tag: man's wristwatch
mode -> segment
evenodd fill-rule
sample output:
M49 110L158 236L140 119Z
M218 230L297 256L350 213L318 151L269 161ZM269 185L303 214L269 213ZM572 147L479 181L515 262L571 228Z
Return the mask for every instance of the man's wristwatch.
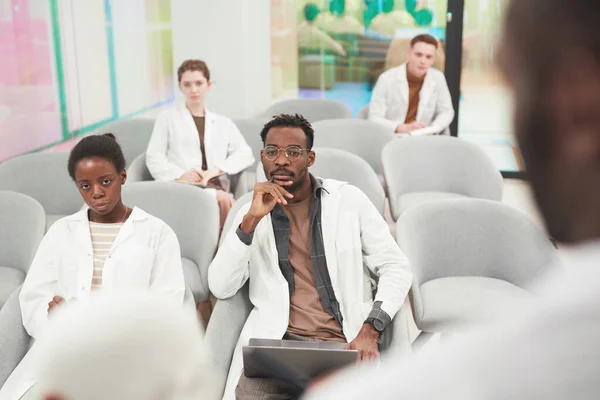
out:
M382 321L376 318L372 317L368 318L367 318L365 322L371 324L374 328L375 330L379 332L380 335L380 337L384 330L384 325Z

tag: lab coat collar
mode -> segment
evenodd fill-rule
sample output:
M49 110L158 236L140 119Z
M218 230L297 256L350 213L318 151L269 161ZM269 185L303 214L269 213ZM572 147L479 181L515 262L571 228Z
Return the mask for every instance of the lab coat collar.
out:
M177 107L178 111L184 115L188 115L191 119L191 114L185 103L186 102L182 102L177 105ZM205 116L206 120L211 122L215 122L216 118L216 114L212 112L206 107L205 108Z
M149 214L137 207L134 207L131 214L128 219L134 221L140 221L148 219ZM85 207L85 208L78 212L72 215L66 217L65 219L75 221L88 221L88 213L89 207Z

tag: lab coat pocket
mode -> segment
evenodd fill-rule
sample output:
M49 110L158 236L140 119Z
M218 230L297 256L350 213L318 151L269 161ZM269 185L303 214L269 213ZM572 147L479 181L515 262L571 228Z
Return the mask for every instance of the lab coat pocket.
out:
M338 254L347 251L354 252L362 247L360 239L360 229L358 220L354 214L350 213L340 214L337 230L336 246Z
M140 246L128 248L124 253L115 256L114 266L115 282L116 286L130 286L142 288L149 288L151 275L154 262L155 252L149 248Z
M80 275L85 272L84 264L83 266L76 257L67 257L61 261L57 279L60 293L55 293L55 295L61 296L67 300L77 296L80 279Z

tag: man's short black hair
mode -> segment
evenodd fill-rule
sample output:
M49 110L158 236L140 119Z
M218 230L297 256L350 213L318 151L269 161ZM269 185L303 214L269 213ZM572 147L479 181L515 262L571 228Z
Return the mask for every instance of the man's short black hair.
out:
M307 140L307 149L311 150L314 143L314 130L309 121L305 119L302 115L298 114L290 115L292 114L279 114L266 124L264 126L260 134L264 146L266 140L266 136L270 129L276 127L294 127L301 128L305 133Z
M112 133L107 133L102 135L94 135L83 138L71 151L68 162L68 171L71 178L75 181L75 170L77 163L83 159L93 157L97 157L105 159L111 162L119 173L124 170L126 165L125 158L121 148L117 142L115 137Z

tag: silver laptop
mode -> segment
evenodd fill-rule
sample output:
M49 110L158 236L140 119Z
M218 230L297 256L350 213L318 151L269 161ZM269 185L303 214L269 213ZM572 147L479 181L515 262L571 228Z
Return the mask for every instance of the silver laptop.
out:
M250 339L248 346L243 347L243 359L245 376L251 378L274 378L282 380L291 381L300 386L325 373L356 363L358 358L358 350L342 350L347 344L336 342L312 342L285 340L263 339Z

